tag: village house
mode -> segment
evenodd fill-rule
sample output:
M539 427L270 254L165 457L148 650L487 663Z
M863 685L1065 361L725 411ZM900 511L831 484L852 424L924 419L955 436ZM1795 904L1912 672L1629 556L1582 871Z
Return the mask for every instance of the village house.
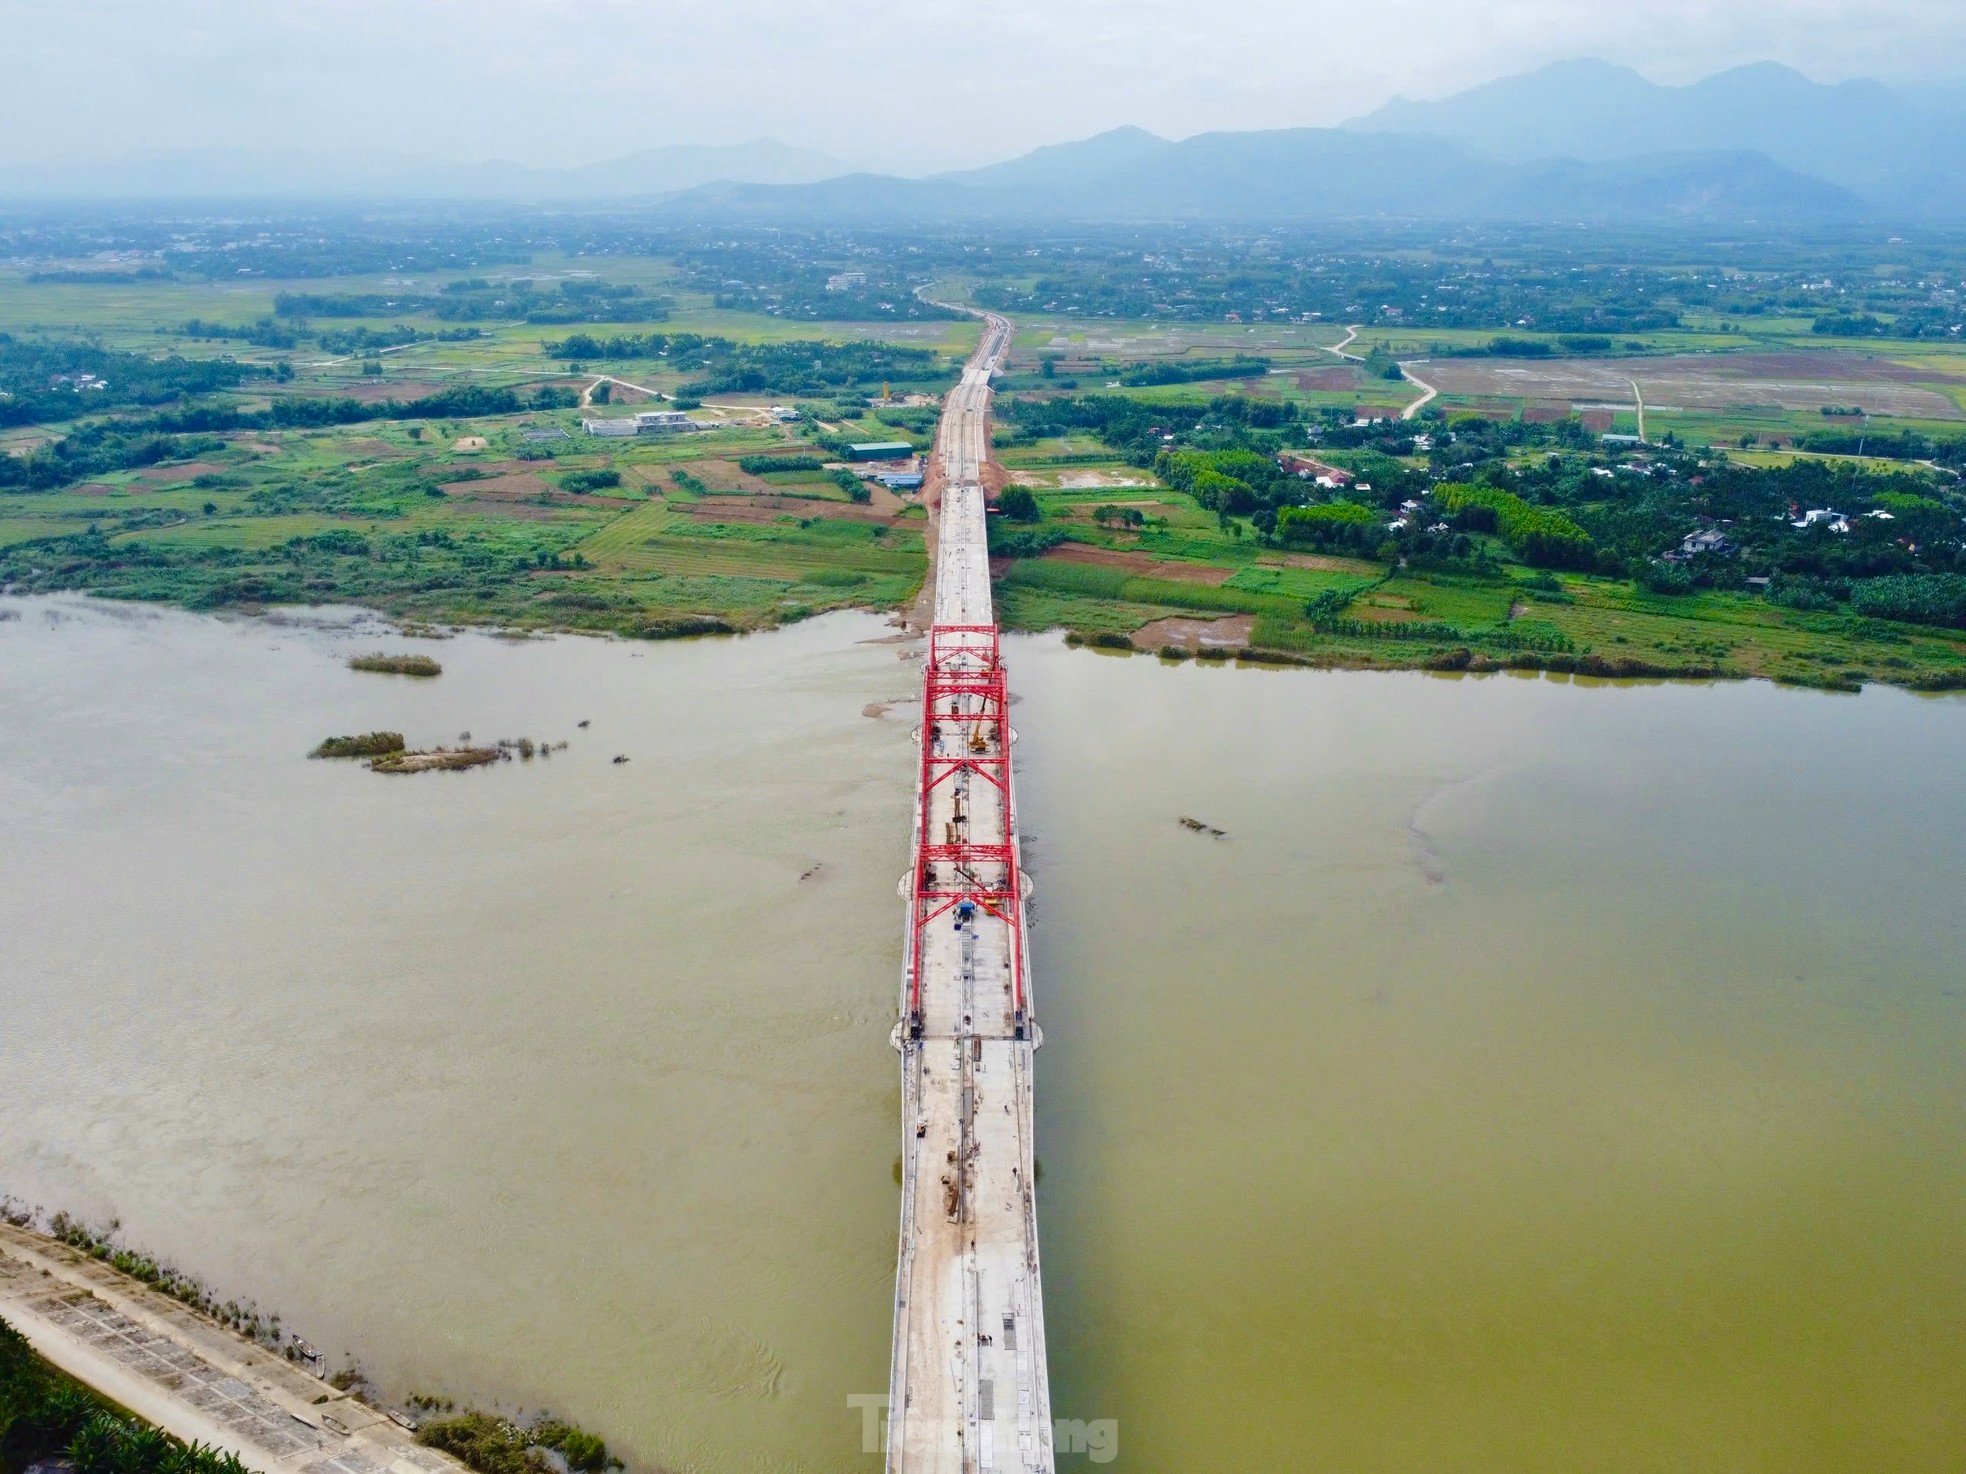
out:
M1279 469L1307 480L1315 478L1318 485L1327 489L1335 489L1348 484L1353 479L1350 473L1310 456L1291 451L1282 451L1277 458Z
M1733 552L1733 546L1724 533L1714 527L1694 532L1683 538L1677 550L1664 554L1667 561L1682 561L1704 554L1723 555Z

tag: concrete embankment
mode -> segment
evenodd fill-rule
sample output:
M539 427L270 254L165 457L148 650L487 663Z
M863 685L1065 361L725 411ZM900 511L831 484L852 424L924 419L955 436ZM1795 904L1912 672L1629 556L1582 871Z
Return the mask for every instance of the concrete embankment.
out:
M410 1432L351 1395L97 1259L41 1234L0 1223L0 1315L24 1334L38 1354L77 1380L174 1436L228 1450L253 1470L340 1474L468 1474L463 1463L416 1443Z

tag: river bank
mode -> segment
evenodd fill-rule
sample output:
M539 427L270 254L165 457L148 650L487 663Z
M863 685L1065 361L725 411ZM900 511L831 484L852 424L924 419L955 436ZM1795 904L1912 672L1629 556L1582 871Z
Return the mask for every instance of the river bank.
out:
M471 1474L465 1464L416 1443L413 1434L358 1397L96 1258L43 1233L0 1222L0 1317L24 1333L35 1352L61 1371L179 1439L233 1452L248 1468L267 1474L306 1468L320 1474Z

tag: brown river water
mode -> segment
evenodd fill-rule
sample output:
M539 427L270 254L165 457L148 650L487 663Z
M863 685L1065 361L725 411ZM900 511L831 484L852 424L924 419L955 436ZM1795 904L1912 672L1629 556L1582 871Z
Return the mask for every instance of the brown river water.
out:
M1958 1470L1966 1445L1966 699L1695 686L1177 667L1011 640L1039 1009L1041 1220L1056 1414L1117 1423L1119 1471ZM554 1409L602 1431L641 1468L873 1471L849 1397L886 1388L899 1096L888 1038L898 982L915 674L873 616L833 616L760 638L650 645L584 640L401 642L348 610L273 623L54 599L1 601L0 822L0 1191L86 1213L364 1364L381 1385ZM382 727L422 743L528 735L569 749L472 773L390 778L303 756L324 735ZM376 648L428 650L446 667L434 682L349 672L347 656Z

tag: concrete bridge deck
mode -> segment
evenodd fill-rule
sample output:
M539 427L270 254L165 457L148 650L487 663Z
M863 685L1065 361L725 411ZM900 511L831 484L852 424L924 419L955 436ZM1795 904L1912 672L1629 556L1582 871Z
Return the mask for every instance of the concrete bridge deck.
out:
M990 589L983 468L988 459L989 380L1009 342L1009 323L990 316L982 343L946 402L936 450L944 477L936 557L934 619L924 671L920 768L898 1044L903 1076L903 1183L887 1449L891 1474L1050 1474L1054 1459L1034 1198L1033 1055L1039 1036L1032 1008L1010 754L1013 738Z

